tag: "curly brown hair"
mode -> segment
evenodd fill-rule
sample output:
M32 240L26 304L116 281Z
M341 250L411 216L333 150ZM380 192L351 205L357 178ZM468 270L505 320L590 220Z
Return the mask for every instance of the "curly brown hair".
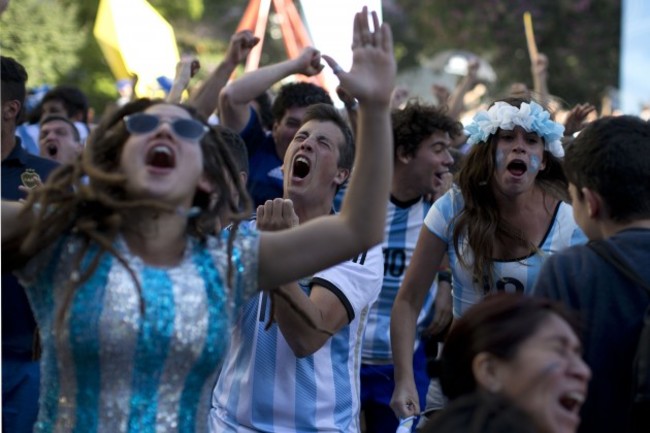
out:
M394 110L391 115L394 143L394 156L397 157L397 152L398 148L402 147L407 155L414 155L417 151L422 141L428 138L437 131L448 132L451 138L456 138L462 134L462 124L448 115L445 108L439 108L435 106L422 103L417 100L410 100L403 109Z

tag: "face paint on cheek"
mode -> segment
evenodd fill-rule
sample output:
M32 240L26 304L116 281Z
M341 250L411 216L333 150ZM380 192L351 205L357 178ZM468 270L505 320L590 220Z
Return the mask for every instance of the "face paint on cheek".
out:
M505 166L505 158L506 160L505 154L502 150L498 149L497 149L495 157L495 162L497 170L502 170Z
M532 172L538 172L541 166L541 160L538 156L534 155L532 156L531 157L530 168Z

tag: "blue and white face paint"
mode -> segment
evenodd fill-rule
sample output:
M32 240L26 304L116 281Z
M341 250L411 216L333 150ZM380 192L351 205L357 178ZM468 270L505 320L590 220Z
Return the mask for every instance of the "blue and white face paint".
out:
M505 169L505 165L506 157L505 152L501 149L496 149L495 162L496 168L497 170L501 170Z
M530 164L529 171L533 173L537 173L540 169L541 165L541 159L536 155L532 155L530 159Z

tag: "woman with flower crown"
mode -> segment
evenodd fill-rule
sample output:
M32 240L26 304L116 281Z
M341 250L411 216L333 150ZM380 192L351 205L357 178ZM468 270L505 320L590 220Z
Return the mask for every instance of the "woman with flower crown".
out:
M436 321L453 312L453 317L459 317L471 306L490 292L519 292L529 295L544 260L548 255L575 244L586 242L586 238L573 219L571 206L565 202L567 183L559 160L565 155L560 140L565 128L551 119L548 111L534 101L511 98L495 102L487 111L479 112L466 129L469 144L473 145L457 175L456 184L432 206L425 219L412 260L393 305L392 316L400 320L391 320L391 341L394 355L396 385L391 405L396 414L402 418L419 414L420 410L412 370L412 351L416 320L427 291L431 284L444 254L448 254L453 277L452 292L439 290L436 301ZM428 395L427 406L432 402Z

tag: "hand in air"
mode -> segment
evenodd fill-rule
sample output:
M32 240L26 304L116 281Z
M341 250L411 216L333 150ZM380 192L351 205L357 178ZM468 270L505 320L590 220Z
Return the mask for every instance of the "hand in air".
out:
M396 73L396 63L394 58L392 33L387 22L380 25L376 12L372 13L373 28L371 32L368 16L368 11L365 6L360 13L356 13L354 21L352 49L353 53L353 63L349 72L345 72L332 57L323 55L325 60L339 79L342 87L362 104L366 103L375 104L390 104Z
M247 57L252 49L259 43L260 39L253 34L250 30L243 30L236 33L231 37L226 54L226 59L234 65L237 65L243 62Z
M320 51L312 47L306 47L301 53L295 60L298 66L296 72L308 76L312 76L316 75L321 72L324 66L321 62L321 55Z

